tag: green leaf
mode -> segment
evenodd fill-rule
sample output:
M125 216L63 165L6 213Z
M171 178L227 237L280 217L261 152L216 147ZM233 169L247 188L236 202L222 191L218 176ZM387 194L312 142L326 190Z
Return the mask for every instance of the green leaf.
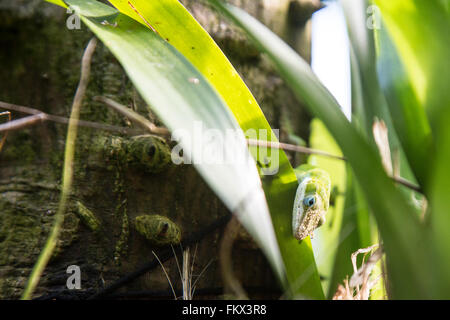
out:
M413 154L409 153L409 162L405 160L403 149L407 147L410 152L410 144L405 146L405 133L402 126L404 121L398 111L399 107L395 103L390 95L386 96L390 105L388 105L383 93L377 73L377 56L375 48L375 38L374 31L380 27L379 11L373 6L369 6L370 0L341 0L346 18L351 46L353 111L354 115L352 121L356 120L357 124L366 130L365 135L372 141L372 127L375 117L384 121L388 129L389 142L392 155L396 152L399 156L400 171L403 177L412 180L426 181L422 169L425 162L415 158ZM395 67L385 63L383 67L387 68ZM420 151L422 156L426 153L426 149ZM387 74L379 74L384 80ZM410 165L414 167L414 175L411 171ZM401 146L397 134L400 134ZM385 94L387 89L384 85ZM385 80L382 84L386 84Z
M419 101L392 42L383 24L381 29L377 31L378 57L377 61L379 80L389 104L389 108L395 128L410 165L417 179L426 191L426 183L429 165L434 156L434 150L432 134L429 122L425 110Z
M435 163L432 169L432 173L430 186L431 196L429 199L432 211L429 213L431 241L432 246L430 249L434 249L433 256L433 260L436 262L434 272L436 276L435 281L439 283L441 297L448 298L450 291L450 276L448 272L450 268L450 235L449 231L450 225L450 203L449 199L450 189L450 170L449 166L450 152L450 109L447 110L441 114L442 119L438 124L440 129L436 133L436 145L439 151L436 155Z
M387 108L386 104L378 83L376 71L374 39L373 32L366 25L366 16L367 0L358 0L354 1L348 0L341 0L348 28L349 39L351 43L353 57L352 66L353 72L358 72L361 97L362 99L366 122L364 127L368 130L368 137L372 136L371 132L373 122L376 117L385 121L389 129L391 120ZM391 137L394 132L390 132Z
M162 38L166 39L196 67L218 92L233 113L243 131L254 130L259 135L253 138L271 141L278 141L256 101L241 78L217 45L209 35L177 0L152 1L140 0L110 0L112 4L122 12L149 28L154 28ZM258 161L264 164L264 157L267 152L271 159L276 159L275 164L279 166L279 170L274 176L265 176L262 180L265 193L286 272L288 283L284 283L286 289L295 295L305 297L319 299L324 297L320 282L311 247L310 240L306 239L300 243L293 237L291 232L292 208L297 186L297 179L283 150L272 149L266 152L266 148L250 147L251 154ZM259 130L266 131L268 136L260 135ZM286 284L292 284L289 288Z
M67 5L63 2L65 1L59 0L45 0L48 2L58 5L62 7L67 8Z
M450 43L447 38L450 30L450 12L448 0L440 1L408 0L387 1L375 0L376 4L379 8L393 42L405 67L405 71L411 81L412 87L419 102L426 110L433 131L437 130L435 123L439 123L442 110L450 107L450 92L448 88L450 77L450 66L448 59L450 52Z
M192 160L198 171L230 210L234 212L259 243L279 277L283 279L284 269L260 181L255 164L248 161L227 161L223 164L218 164L213 161L202 160L202 149L208 142L204 139L210 129L225 135L227 129L239 133L235 141L223 139L223 150L236 159L247 159L248 152L242 132L231 112L206 79L174 48L157 34L123 14L119 13L113 8L92 0L67 0L67 4L78 13L83 21L105 44L118 59L147 103L151 105L152 109L168 127L172 132L183 130L190 135L185 138L191 138L194 145L190 145L188 140L180 140L184 153L192 156Z
M404 197L387 176L383 168L378 155L374 149L347 120L336 101L315 76L307 63L300 57L285 43L259 22L240 9L215 0L208 0L245 30L250 37L275 65L282 76L298 96L302 98L311 112L323 121L348 160L361 187L366 199L376 218L384 244L387 256L388 267L392 281L394 297L423 297L430 293L430 274L426 272L431 269L431 264L421 242L418 238L422 231L416 216L410 214L414 209L410 206Z

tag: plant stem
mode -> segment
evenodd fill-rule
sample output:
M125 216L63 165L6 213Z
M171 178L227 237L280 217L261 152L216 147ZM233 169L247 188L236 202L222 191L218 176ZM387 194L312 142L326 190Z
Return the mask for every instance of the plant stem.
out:
M28 300L30 299L53 252L56 246L59 235L64 219L64 214L73 179L73 162L75 150L75 144L77 133L77 124L79 117L82 103L89 80L91 59L97 43L97 38L92 38L89 42L84 52L81 67L81 76L74 99L68 128L68 132L66 140L63 174L62 190L58 210L55 216L54 224L43 250L42 250L37 262L34 267L22 297L23 300Z

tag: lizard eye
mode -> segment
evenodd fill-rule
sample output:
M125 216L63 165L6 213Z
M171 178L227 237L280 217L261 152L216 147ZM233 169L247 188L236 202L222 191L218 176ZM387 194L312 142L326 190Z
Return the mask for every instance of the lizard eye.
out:
M303 201L304 205L310 207L314 205L315 203L315 197L313 196L307 196L309 197L305 197Z

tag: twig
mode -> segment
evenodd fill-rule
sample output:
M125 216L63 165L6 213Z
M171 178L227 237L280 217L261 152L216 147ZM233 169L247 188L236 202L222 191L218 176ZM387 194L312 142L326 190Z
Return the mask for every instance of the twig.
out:
M0 142L0 151L1 151L3 147L7 137L8 133L9 132L5 132L5 133ZM6 112L2 112L1 111L0 116L7 115L8 115L8 122L12 121L11 120L11 113L8 111L4 111Z
M284 143L258 140L251 139L247 139L248 145L279 149L291 151L308 154L314 154L344 161L348 160L344 157L328 153L324 151L309 148L301 146ZM415 191L419 193L423 193L420 187L405 179L401 177L389 176L393 181Z
M8 122L4 124L0 125L0 132L7 132L21 129L28 126L33 125L42 121L46 118L45 114L41 113L40 113L30 116L29 116L15 120Z
M40 115L42 121L50 121L62 124L68 124L70 120L65 117L53 115L43 112L37 109L19 105L13 104L8 103L0 101L0 108L14 111L22 113L36 115ZM144 131L129 128L105 124L82 120L79 120L75 123L79 126L113 132L119 132L125 134L134 135L142 133ZM38 121L30 121L31 117L27 117L11 121L13 122L0 125L0 132L6 132L22 128L17 126L20 120L25 122L24 126L32 125L37 123ZM22 120L23 119L28 119L28 121Z
M354 273L351 277L349 282L350 288L356 288L356 300L368 300L370 293L370 291L379 280L380 278L378 275L374 280L370 281L370 277L373 269L378 261L382 258L383 254L383 250L381 246L371 255L367 262L364 262L366 254L372 251L378 246L377 244L366 248L358 250L351 255L351 259L354 271ZM357 265L357 256L362 253L364 254L361 266L358 270Z
M92 98L96 101L102 102L116 111L120 113L125 116L138 125L143 129L148 131L153 134L160 135L169 135L170 133L168 129L156 126L147 119L136 112L117 102L111 99L102 96L99 96Z
M78 120L82 103L89 80L91 59L96 47L97 42L96 38L92 38L88 44L83 55L81 66L81 75L78 87L74 99L68 128L68 132L66 140L65 155L63 171L63 179L61 196L57 213L55 215L55 221L45 245L34 267L22 297L25 300L30 299L49 260L56 246L61 227L64 221L64 214L66 207L66 203L69 196L73 178L73 161L75 149L75 142L77 134L77 120Z
M152 252L153 254L161 266L164 273L169 283L171 289L173 293L175 300L177 300L177 296L173 287L172 283L168 274L166 271L164 266L160 260L157 255L153 250Z
M166 128L158 127L146 119L130 109L110 99L103 97L94 97L94 100L103 102L115 110L132 120L146 131L158 135L169 135L170 133ZM346 158L328 153L323 151L285 143L264 141L260 140L248 139L247 141L248 145L280 149L308 154L315 154L341 160L346 161ZM65 124L69 122L68 118L47 114L36 109L7 103L0 101L0 108L31 114L41 114L42 120L47 120ZM114 132L119 132L130 135L143 133L144 131L115 126L80 120L75 123L79 126L92 128ZM393 181L419 193L423 193L420 187L401 177L390 177ZM0 125L0 132L9 131L12 125L7 123ZM36 120L32 123L28 122L27 125L36 123ZM12 122L21 120L19 119Z
M301 146L284 143L278 142L266 141L251 139L247 139L247 144L253 146L257 146L270 148L281 149L291 151L308 154L315 154L332 158L345 161L346 159L345 157L334 155L324 151L318 150L313 149Z

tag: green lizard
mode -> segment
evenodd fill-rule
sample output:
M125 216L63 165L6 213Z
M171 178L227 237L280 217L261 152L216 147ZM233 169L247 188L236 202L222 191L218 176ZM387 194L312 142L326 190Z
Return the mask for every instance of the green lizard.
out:
M322 225L325 221L325 216L329 208L330 190L331 183L328 172L311 165L305 164L294 169L299 183L296 193L293 210L293 217L292 224L294 237L299 240L302 240L309 236L313 237L314 230Z

